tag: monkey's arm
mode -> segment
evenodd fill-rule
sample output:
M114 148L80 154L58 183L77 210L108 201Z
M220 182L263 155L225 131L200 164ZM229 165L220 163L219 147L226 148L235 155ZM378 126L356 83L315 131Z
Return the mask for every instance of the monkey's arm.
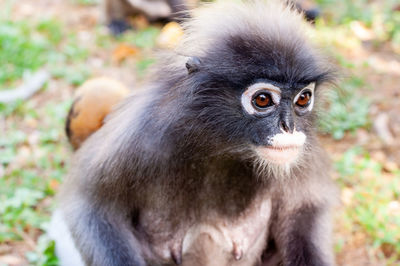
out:
M311 204L307 204L294 209L281 211L276 222L273 226L272 232L276 232L274 238L284 266L323 266L334 265L332 249L330 241L331 227L329 220L329 213L325 207Z
M142 266L146 265L141 254L141 249L138 241L129 227L128 219L118 211L107 209L103 206L99 207L94 206L85 202L81 201L78 208L64 210L64 214L67 220L71 233L83 260L85 265L106 266L129 266Z

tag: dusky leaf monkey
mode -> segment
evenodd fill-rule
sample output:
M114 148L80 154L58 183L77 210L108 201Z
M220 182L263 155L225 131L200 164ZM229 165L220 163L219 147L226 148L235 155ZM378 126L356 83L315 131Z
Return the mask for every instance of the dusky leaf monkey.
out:
M185 36L177 51L161 58L152 80L142 92L127 98L108 116L104 125L86 140L75 155L73 165L61 191L59 208L55 213L52 226L58 255L64 265L195 265L259 265L312 266L335 265L331 242L331 209L336 197L335 187L329 176L329 163L317 140L315 129L315 121L319 104L323 99L322 89L334 79L332 67L306 37L304 22L298 13L280 1L241 1L212 3L196 10L192 19L185 23Z
M168 19L180 22L189 16L187 5L184 0L102 0L102 4L104 21L108 26L112 34L117 35L130 28L127 18L134 15L143 14L151 21Z
M314 23L316 19L320 16L320 9L315 5L315 1L307 0L292 0L293 4L294 4L298 11L303 12L304 16L306 20L312 23Z

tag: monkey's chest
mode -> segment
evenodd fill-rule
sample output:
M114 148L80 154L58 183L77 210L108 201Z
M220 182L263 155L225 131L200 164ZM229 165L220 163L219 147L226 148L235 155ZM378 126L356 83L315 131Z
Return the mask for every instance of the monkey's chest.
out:
M226 265L254 265L260 258L262 252L266 246L266 241L271 213L271 202L269 198L264 198L260 197L253 202L253 204L237 217L233 219L229 219L215 213L210 213L207 218L193 223L180 229L172 234L166 234L166 232L159 232L160 236L157 241L153 243L153 249L158 257L164 262L173 260L182 262L184 266L209 265L221 266ZM158 237L153 234L153 239ZM165 235L169 235L166 239Z

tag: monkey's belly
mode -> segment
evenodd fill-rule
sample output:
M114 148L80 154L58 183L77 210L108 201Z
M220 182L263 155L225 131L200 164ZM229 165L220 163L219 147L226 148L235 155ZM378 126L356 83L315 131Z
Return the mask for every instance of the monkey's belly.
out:
M162 257L163 261L172 259L172 257L177 257L177 248L182 251L182 265L187 266L214 266L233 265L237 266L242 265L254 265L260 260L262 252L266 246L266 240L268 232L269 219L271 214L271 203L270 199L262 198L258 198L250 207L237 218L230 220L215 214L210 214L206 220L198 222L191 226L186 230L179 232L166 241L159 242L153 247L157 252Z

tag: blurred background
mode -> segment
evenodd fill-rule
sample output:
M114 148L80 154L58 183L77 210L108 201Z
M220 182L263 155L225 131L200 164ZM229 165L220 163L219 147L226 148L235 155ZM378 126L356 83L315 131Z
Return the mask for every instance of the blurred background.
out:
M74 91L89 78L105 76L119 80L134 90L144 82L149 67L156 62L154 55L155 50L172 48L181 35L179 27L173 24L165 28L163 23L150 23L141 15L128 19L133 29L115 38L101 22L101 9L97 0L0 0L0 265L58 265L54 253L54 245L45 234L50 215L55 205L55 195L66 174L73 151L65 135L65 119L72 102ZM333 176L341 191L341 203L336 210L334 244L338 265L400 265L400 0L314 0L302 4L306 10L310 6L317 9L319 16L312 27L311 34L313 41L323 49L341 69L342 78L337 89L328 93L329 100L320 119L319 128L321 141L332 158L334 171ZM9 99L17 90L20 97Z

